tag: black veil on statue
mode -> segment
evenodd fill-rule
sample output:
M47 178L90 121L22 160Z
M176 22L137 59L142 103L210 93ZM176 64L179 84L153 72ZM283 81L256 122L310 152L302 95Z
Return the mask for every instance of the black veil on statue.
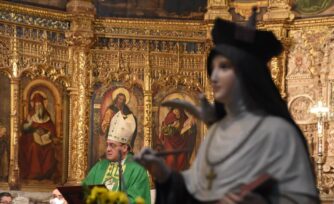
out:
M215 46L211 51L208 57L207 72L210 77L212 70L211 62L212 64L213 57L219 54L225 56L231 61L235 68L236 75L240 80L244 92L244 96L248 98L251 104L246 104L248 109L259 109L265 111L266 114L280 117L288 121L296 128L307 152L308 152L307 142L302 132L291 116L286 103L282 98L271 76L270 71L267 65L273 56L278 56L284 50L281 43L271 31L266 31L256 30L256 8L253 8L253 13L246 25L244 26L220 19L216 19L214 27L212 31L212 36ZM215 101L215 106L218 120L226 116L224 104Z

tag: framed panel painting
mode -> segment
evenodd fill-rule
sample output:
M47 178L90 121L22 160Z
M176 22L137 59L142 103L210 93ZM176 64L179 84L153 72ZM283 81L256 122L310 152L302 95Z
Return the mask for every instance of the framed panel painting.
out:
M63 105L63 99L66 98L53 83L43 79L31 80L25 79L22 83L22 91L21 122L19 142L19 158L20 176L23 184L28 186L41 185L52 185L62 183L65 177L64 172L66 166L64 162L65 141L63 125L63 111L67 109Z
M105 144L108 132L110 128L110 123L113 116L119 112L121 112L124 117L129 117L130 115L134 117L136 122L136 129L131 141L132 151L137 153L143 145L143 124L140 122L143 121L143 93L140 87L134 86L129 88L118 84L115 85L110 87L102 87L96 90L92 97L92 101L91 114L90 113L91 120L90 124L91 128L90 137L90 143L89 166L91 167L100 159L105 157Z
M199 144L201 139L200 134L200 125L199 121L190 114L182 109L174 108L163 107L159 107L158 112L158 124L156 124L155 135L153 141L153 147L158 151L185 150L187 150L187 152L176 155L170 155L165 158L166 164L173 169L179 171L183 170L188 169L191 163L194 158L196 150ZM187 101L193 104L195 104L191 97L183 93L173 93L166 96L162 101L165 101L174 99L178 99Z

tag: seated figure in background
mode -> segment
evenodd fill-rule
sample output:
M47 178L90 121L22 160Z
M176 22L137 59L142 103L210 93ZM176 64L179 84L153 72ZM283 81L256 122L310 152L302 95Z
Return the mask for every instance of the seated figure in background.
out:
M106 144L106 158L100 161L94 165L83 182L87 185L95 185L104 184L110 191L122 191L126 192L131 203L133 203L137 197L141 197L145 200L146 204L150 204L150 186L147 171L133 160L133 156L131 142L133 136L136 129L136 122L133 115L124 116L121 111L118 111L112 118L110 122L110 126L107 137ZM121 180L119 174L120 170L118 166L122 165L122 172L123 172Z
M7 192L4 192L0 193L0 204L12 204L12 202L13 198L11 194Z
M58 189L54 189L52 193L52 196L50 200L50 204L68 204L64 197L62 195L59 191Z

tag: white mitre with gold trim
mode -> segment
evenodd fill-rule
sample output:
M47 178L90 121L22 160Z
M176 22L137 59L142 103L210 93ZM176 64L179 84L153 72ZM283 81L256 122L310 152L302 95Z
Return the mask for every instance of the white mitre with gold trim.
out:
M118 111L112 118L111 122L110 123L109 130L107 138L108 140L112 140L118 142L128 144L130 145L132 137L136 129L136 122L134 117L133 114L131 114L124 116L121 111Z

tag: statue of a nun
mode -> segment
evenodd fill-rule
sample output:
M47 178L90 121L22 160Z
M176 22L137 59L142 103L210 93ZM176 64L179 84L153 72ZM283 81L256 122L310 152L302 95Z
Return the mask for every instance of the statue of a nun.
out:
M246 25L240 25L220 19L216 19L212 32L212 38L215 45L208 56L207 72L213 88L214 98L214 104L210 104L206 99L201 97L201 107L194 107L186 102L170 101L164 105L181 107L189 111L209 125L209 130L204 140L201 144L196 158L189 169L183 172L174 172L165 165L162 158L157 156L156 152L148 148L143 149L135 159L147 168L155 180L157 192L156 204L175 204L182 203L186 204L207 203L234 204L313 204L320 203L315 181L315 177L308 150L306 141L301 131L290 115L286 104L282 98L272 79L267 65L271 58L280 54L283 48L281 43L271 31L256 30L256 9L253 9L253 13ZM241 193L240 187L251 183L264 174L270 175L275 181L270 190L265 193L260 193L251 190L246 193Z

